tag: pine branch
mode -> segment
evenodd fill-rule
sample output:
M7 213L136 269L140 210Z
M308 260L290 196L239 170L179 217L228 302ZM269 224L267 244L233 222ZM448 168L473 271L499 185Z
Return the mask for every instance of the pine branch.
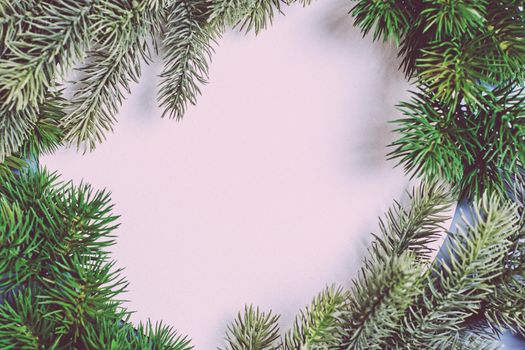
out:
M517 229L514 234L510 238L511 244L504 262L504 270L501 276L496 279L493 283L496 288L495 292L485 301L479 314L472 317L475 322L481 320L481 325L490 330L494 335L499 336L502 330L506 329L525 335L525 296L525 181L523 170L515 175L509 186L509 195L517 207L518 217Z
M89 16L94 9L94 2L87 0L60 0L42 3L43 13L30 19L27 30L19 34L9 45L10 50L9 55L0 58L0 93L3 108L21 111L28 107L34 107L43 102L47 92L55 87L55 79L68 71L76 60L82 56L89 42Z
M525 286L523 282L523 273L522 276L517 277L516 280L506 281L500 284L496 284L496 291L491 295L479 314L472 317L473 321L477 320L482 316L482 326L491 331L494 335L499 336L503 330L509 330L515 333L519 333L525 336L525 297Z
M419 83L423 85L434 95L435 99L442 101L448 105L455 106L463 100L470 104L480 103L477 98L488 90L478 82L481 81L491 83L490 78L485 72L490 71L491 67L491 62L480 56L479 43L470 39L467 41L451 39L449 40L432 42L422 50L422 56L416 60Z
M0 137L0 163L4 162L5 158L16 154L27 140L38 118L36 109L29 107L19 111L14 111L0 106L0 134L3 137Z
M397 333L400 321L413 300L420 293L421 285L418 277L424 272L421 263L428 261L432 252L428 245L438 237L444 222L449 219L441 213L451 205L451 200L444 187L435 184L431 185L423 185L408 195L411 201L407 209L396 202L386 216L386 221L380 220L381 237L377 235L369 250L370 257L365 260L359 276L355 281L350 300L350 312L344 328L345 336L344 349L382 349L382 341Z
M61 97L59 92L51 92L46 95L44 103L37 108L28 107L23 110L18 112L6 111L0 119L0 133L6 137L0 139L0 164L7 158L22 158L20 159L35 157L55 151L62 142L62 131L59 126L60 121L64 115L63 109L66 101Z
M240 30L244 30L247 32L254 30L257 35L261 30L265 29L272 24L276 12L281 12L280 8L280 4L281 0L252 0L247 12L244 16L240 23Z
M434 26L436 34L436 39L448 38L450 37L465 36L474 37L484 23L487 12L487 0L473 0L445 2L430 0L423 0L425 7L420 14L427 18L426 22L426 30Z
M121 269L114 269L114 263L106 261L104 257L91 256L85 257L74 254L63 258L55 262L48 270L49 274L43 281L42 285L39 289L39 303L48 309L55 311L51 317L59 326L56 332L66 334L64 340L73 344L80 341L91 323L100 315L115 315L122 302L115 298L126 290L127 284L120 275Z
M452 205L452 199L444 185L435 184L423 184L408 193L410 203L406 209L396 201L393 206L387 213L385 219L381 219L379 224L381 233L372 244L370 251L372 260L379 262L387 262L391 258L397 257L408 251L412 253L417 261L428 261L432 253L432 249L427 246L439 237L444 230L442 225L450 218L446 215L441 214Z
M246 17L249 10L250 6L253 1L249 0L216 0L212 2L211 7L210 15L207 22L215 23L215 26L220 27L228 26L229 27L235 27Z
M459 332L452 332L451 334L443 336L441 343L443 347L438 349L464 350L490 350L501 349L498 343L495 339L464 330ZM404 348L398 348L400 350Z
M43 283L56 262L74 257L103 257L108 253L104 250L114 243L111 233L117 226L113 222L118 218L111 214L112 206L109 202L109 195L104 192L95 192L88 186L74 187L71 183L60 184L56 175L42 171L38 171L34 174L26 172L19 175L10 174L3 177L0 186L0 199L25 210L15 215L20 225L8 225L2 228L0 246L4 247L0 252L0 277L7 277L0 285L0 290L8 292L24 286ZM7 220L9 216L5 216L0 221Z
M499 87L478 97L478 104L474 105L463 104L452 106L445 102L436 99L434 94L424 88L421 92L416 92L411 101L402 103L399 107L406 117L395 122L400 126L395 130L403 136L392 144L394 150L388 155L404 164L406 172L432 179L442 179L451 184L455 184L462 194L468 196L488 190L496 190L503 193L508 176L513 173L525 159L525 149L521 140L525 135L525 130L522 126L525 96L522 89L511 84Z
M421 289L418 279L423 270L408 252L397 257L385 258L381 261L365 261L359 277L355 280L350 299L350 312L347 323L344 328L345 338L342 344L344 349L384 349L383 341L396 334L399 330L399 324L407 309Z
M19 171L28 167L28 162L23 159L20 158L15 156L9 156L4 159L4 160L0 165L0 181L3 177L7 177L10 176L13 172L14 171Z
M19 1L14 1L2 0L0 3L0 57L7 55L9 51L9 46L12 41L14 41L18 34L27 30L27 24L31 18L40 12L42 8L38 1L33 0Z
M132 342L135 350L145 349L179 350L189 350L193 349L189 339L185 336L178 335L172 328L161 323L157 323L154 325L149 321L145 324L140 324L137 329L137 333L138 335L136 343Z
M521 86L525 80L525 37L523 29L525 28L525 14L523 11L523 5L520 1L508 0L500 0L496 1L489 1L487 7L487 21L486 25L487 31L488 43L485 47L489 45L493 48L484 53L495 63L492 67L494 80L499 82L507 80L517 80Z
M503 273L503 262L511 244L509 238L515 233L517 217L515 207L495 195L484 195L476 204L473 211L474 225L465 219L460 234L450 233L451 243L448 247L450 260L435 262L427 277L428 285L423 294L415 300L403 322L402 332L384 343L394 348L411 348L415 347L448 348L451 334L464 330L466 320L479 311L483 301L494 292L493 281Z
M5 302L0 304L0 348L7 350L30 349L47 349L54 350L58 348L57 344L52 337L56 336L58 341L61 337L55 333L56 325L46 317L50 314L38 301L31 290L27 290L16 294L11 302Z
M138 342L138 332L129 321L130 313L124 310L117 310L116 314L108 317L106 315L96 316L94 321L86 326L84 330L84 335L78 342L78 347L81 349L125 349L135 350L144 349L150 349L154 348L151 343L149 348L146 347L140 348L136 345Z
M246 306L243 315L239 314L232 324L228 326L226 337L227 346L222 349L227 350L272 350L277 349L276 341L279 337L278 333L279 329L277 323L280 316L275 316L270 312L266 313L259 311L259 308L253 308L253 306Z
M209 16L208 7L208 2L204 0L192 1L180 0L174 2L168 9L165 37L163 39L163 44L165 51L163 58L165 67L161 73L160 89L159 94L160 106L165 108L163 115L167 115L178 120L182 118L189 103L195 105L197 97L200 93L200 86L206 83L208 75L208 62L213 51L211 44L217 35L213 28L207 27L206 22Z
M109 2L102 2L94 5L94 13L90 18L96 43L93 48L88 54L87 64L80 69L84 77L77 82L78 86L74 96L68 107L68 114L61 124L66 131L66 140L75 144L79 147L83 143L88 150L95 148L96 144L103 141L107 131L112 131L112 126L115 121L115 117L124 98L123 88L128 94L130 90L129 81L138 82L140 75L141 61L150 62L150 54L147 42L152 25L157 19L148 6L147 1L135 1L120 0Z
M359 0L357 4L352 8L351 13L355 20L354 24L360 28L365 36L374 28L373 40L377 40L381 38L385 41L390 39L399 44L401 40L409 30L414 23L417 15L418 1L410 0L404 0L400 1L394 0L379 1Z
M53 153L62 144L63 136L63 131L60 126L60 123L63 119L65 115L64 111L66 104L66 100L60 95L60 91L47 94L44 104L40 108L37 118L27 138L20 149L15 153L24 158L37 158L42 155Z
M281 0L214 0L212 6L209 21L217 22L220 27L226 26L237 27L247 32L254 30L257 35L261 30L265 29L272 24L276 12L281 12ZM310 1L301 0L303 6L307 5ZM293 1L283 1L289 4Z
M113 244L112 232L116 227L108 194L104 192L94 192L89 185L74 186L70 183L60 183L56 175L39 170L33 172L5 175L0 183L0 348L5 349L121 349L140 350L147 349L192 350L187 338L178 335L172 328L157 324L140 324L135 330L129 321L129 312L122 308L120 298L127 284L109 258L107 248Z
M308 349L312 350L319 349L335 349L341 344L343 337L341 331L344 320L347 316L348 308L347 304L348 294L341 288L332 288L327 288L314 299L310 307L300 313L296 319L293 328L285 335L283 343L279 348L285 350Z

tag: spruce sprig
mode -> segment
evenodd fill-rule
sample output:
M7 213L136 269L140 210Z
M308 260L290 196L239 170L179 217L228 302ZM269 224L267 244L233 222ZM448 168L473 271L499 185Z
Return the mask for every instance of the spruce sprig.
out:
M349 312L347 291L340 287L331 286L327 288L316 296L309 307L307 307L298 315L292 328L284 335L282 343L279 348L283 350L306 349L316 350L337 348L342 342L344 333L342 332L344 322Z
M397 158L409 173L433 180L438 177L455 186L462 196L480 195L486 189L494 188L503 193L505 180L514 172L516 165L523 166L523 133L519 122L505 122L509 120L521 120L524 102L520 95L523 86L525 61L524 40L525 17L522 2L513 0L491 1L444 1L432 0L380 1L359 0L352 11L356 24L366 34L375 27L374 39L392 40L400 47L401 67L420 90L415 92L411 101L400 103L404 118L397 120L398 127L397 131L401 136L394 144L393 157Z
M62 183L57 175L39 169L35 171L25 171L18 174L6 173L0 179L0 349L84 349L88 350L109 349L113 350L128 349L136 350L151 349L188 350L192 348L187 338L178 335L172 328L158 324L154 326L149 322L135 327L128 321L130 313L123 308L121 302L127 283L121 275L121 271L109 258L108 247L114 244L113 232L117 225L108 193L94 190L88 185L75 186L70 182Z
M122 90L130 93L130 82L138 82L141 69L141 62L151 62L150 48L147 41L151 33L152 23L159 20L145 1L133 1L122 0L109 2L95 3L94 15L90 16L93 40L92 48L88 51L86 63L80 70L83 77L74 85L75 94L67 106L67 115L60 124L65 131L65 140L74 143L79 147L83 144L89 150L94 148L105 139L105 133L112 130L112 126L119 108L125 96Z
M261 311L258 308L251 306L246 306L243 314L239 313L237 318L228 327L226 335L227 346L223 350L265 350L276 349L276 341L279 337L278 332L278 324L279 316L274 315L270 312L266 313Z
M165 49L164 58L165 65L161 75L159 97L160 105L165 108L163 115L168 115L173 118L181 119L186 110L188 103L196 104L197 96L201 93L200 86L207 82L208 74L208 63L213 52L212 45L219 32L212 26L206 25L210 14L208 2L204 0L197 1L175 1L167 10L167 16L165 34L162 44Z
M451 243L445 247L449 252L450 259L435 261L425 277L426 286L423 293L417 297L402 322L402 327L393 339L384 343L395 348L409 348L426 346L437 349L450 347L450 335L456 333L460 334L467 329L466 320L480 310L482 303L495 293L494 281L501 276L504 270L504 260L511 246L511 237L516 233L518 217L515 206L496 195L485 195L474 204L472 222L464 217L459 233L448 233Z

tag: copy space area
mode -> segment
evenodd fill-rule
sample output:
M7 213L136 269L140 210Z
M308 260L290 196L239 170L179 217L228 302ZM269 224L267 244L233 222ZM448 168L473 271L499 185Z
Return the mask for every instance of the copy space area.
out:
M319 1L304 9L298 6L284 8L286 17L278 16L273 26L256 37L230 31L220 40L210 68L210 83L203 88L197 106L191 106L181 122L162 118L155 97L160 65L154 64L144 69L140 83L135 86L121 109L114 131L96 150L85 155L67 147L41 161L47 168L64 174L62 179L88 182L98 189L111 190L116 213L121 215L116 244L112 249L112 255L130 283L126 306L136 311L132 320L162 320L192 338L196 349L212 349L222 344L225 327L248 302L282 315L281 326L287 329L297 312L329 283L347 284L359 267L372 231L377 232L377 219L407 187L408 179L393 161L386 161L387 146L395 137L388 121L400 117L394 105L407 97L408 85L398 67L395 49L363 37L352 25L345 3Z

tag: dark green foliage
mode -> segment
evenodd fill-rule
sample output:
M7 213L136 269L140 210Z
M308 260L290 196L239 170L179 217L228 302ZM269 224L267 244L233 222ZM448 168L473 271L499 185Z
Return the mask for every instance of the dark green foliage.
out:
M484 189L495 188L503 192L507 174L513 174L516 165L522 166L525 155L522 145L525 136L521 126L523 109L522 88L524 80L525 49L525 15L522 10L524 1L455 0L451 1L429 0L389 1L360 0L352 11L358 25L366 35L375 26L374 39L392 39L399 44L402 67L406 73L418 86L420 91L415 92L412 101L400 103L401 110L406 117L397 121L400 137L394 144L393 157L398 158L408 172L433 180L438 177L452 184L465 196L482 193Z
M179 336L169 327L146 325L134 329L128 321L129 313L122 308L120 300L127 284L109 257L107 248L115 243L111 232L117 227L108 194L104 192L95 192L87 185L74 186L70 183L60 183L57 176L44 170L34 172L24 171L17 175L7 172L0 179L0 348L5 349L192 349L187 339Z
M425 174L429 178L447 178L466 195L479 192L486 188L502 190L509 175L517 171L525 159L523 116L525 109L523 89L508 85L486 92L478 97L478 103L470 105L463 103L452 106L437 99L427 90L416 93L411 101L402 103L400 107L406 118L397 121L399 127L397 131L403 136L393 144L395 148L391 155L399 158L408 172Z
M364 35L368 34L374 28L373 40L381 38L384 40L392 39L398 44L405 34L406 35L418 14L416 10L417 1L413 0L403 0L367 1L363 0L358 2L350 12L355 19L355 24L363 30Z
M60 93L49 93L42 105L36 120L32 126L32 130L20 149L17 153L19 156L27 158L36 157L54 152L62 142L63 135L60 123L64 116L64 109L66 102Z
M435 30L437 39L456 36L466 35L473 37L484 23L486 12L487 0L443 1L423 0L423 10L419 13L426 18L426 25L425 30L432 28Z
M277 317L250 306L227 328L227 350L400 349L489 349L503 328L525 334L525 269L523 179L519 174L525 162L524 96L525 70L525 1L510 0L358 0L351 13L365 35L373 30L373 39L393 40L399 47L403 70L417 87L410 101L399 104L404 117L396 122L401 137L394 142L391 157L397 158L409 173L431 180L444 179L456 193L473 201L473 221L464 220L461 233L451 233L447 260L431 261L434 251L430 246L441 234L451 200L444 186L424 185L409 194L410 205L395 204L380 223L381 234L376 237L351 288L327 288L298 316L291 330L280 338ZM0 349L156 349L190 350L190 341L160 323L133 326L120 300L127 284L106 251L114 243L112 233L116 226L108 193L93 191L89 186L60 183L56 174L26 168L42 154L54 151L64 140L91 150L105 138L130 87L140 77L141 65L152 61L152 54L160 52L165 63L160 77L159 100L167 115L180 120L190 104L195 104L201 88L207 81L213 43L228 26L258 33L269 25L284 4L298 2L306 6L310 0L82 0L0 1ZM62 95L63 84L75 66L82 76L64 85L75 92L69 100ZM512 204L499 196L513 185Z

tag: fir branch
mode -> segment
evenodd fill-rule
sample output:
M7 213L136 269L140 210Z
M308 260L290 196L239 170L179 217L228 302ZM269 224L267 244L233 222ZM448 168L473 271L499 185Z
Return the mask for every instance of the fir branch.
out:
M84 77L77 82L78 86L74 96L68 107L68 114L61 124L66 131L65 139L79 146L83 143L89 151L105 139L105 132L110 131L115 120L115 116L124 98L123 89L128 93L130 92L130 81L138 82L140 75L141 61L150 62L150 54L147 42L152 24L156 19L154 14L147 5L147 1L136 1L118 0L120 1L104 2L94 5L94 13L90 18L96 43L93 48L88 54L88 63L80 69Z
M27 24L32 17L39 13L42 8L38 1L33 0L19 1L12 1L2 0L0 3L0 57L5 56L9 51L9 45L19 34L27 30Z
M212 28L206 26L208 15L208 2L204 0L192 1L178 0L168 7L167 13L166 32L163 41L165 52L163 56L164 68L161 74L160 89L159 94L160 106L165 108L163 115L167 115L178 120L182 118L189 103L195 105L197 97L200 93L200 86L206 83L208 75L208 64L213 50L211 45L218 33Z
M15 156L9 156L4 159L4 160L0 165L0 181L3 177L7 177L10 176L13 172L14 171L20 171L20 170L28 167L28 162L25 160Z
M226 339L227 345L223 350L272 350L277 349L276 341L279 337L278 333L279 329L277 324L279 317L274 315L270 312L266 313L260 311L259 309L252 306L246 306L243 315L239 314L232 324L228 326L225 341Z
M30 19L27 30L19 34L15 40L10 43L10 52L8 57L0 57L0 94L2 98L2 107L19 111L42 103L47 92L55 86L55 79L68 71L76 60L83 56L84 51L89 43L89 16L94 8L94 1L86 0L60 0L42 3L43 13Z
M300 315L296 319L293 328L285 335L283 343L279 348L285 350L307 349L312 350L319 349L336 349L341 343L343 338L342 329L343 324L348 312L347 299L348 301L348 293L341 288L332 288L327 288L316 297L309 308L307 307L305 311L301 311Z
M129 321L130 313L124 310L117 310L116 314L109 317L107 315L95 316L95 320L84 329L84 336L78 341L80 349L121 349L138 350L142 348L137 347L138 332ZM145 347L141 349L150 349L153 348L150 343L150 348Z
M464 136L469 128L473 127L469 119L457 114L456 110L436 101L431 93L424 89L420 92L414 92L411 101L400 103L399 108L404 115L404 119L399 119L394 122L399 126L395 131L402 136L390 146L395 148L388 156L392 158L399 158L399 164L403 164L406 172L432 179L443 179L452 184L458 183L461 179L463 174L463 161L473 162L475 156L467 152L468 148L465 143L470 142L469 138ZM462 118L457 121L464 123L462 128L450 128L449 123L456 118Z
M64 109L67 103L65 99L61 96L60 92L52 92L47 95L44 103L40 108L39 113L30 133L20 149L17 154L24 158L37 158L42 155L53 153L62 144L63 136L63 131L60 124L65 115Z
M164 325L160 322L154 325L149 321L145 324L140 323L135 334L137 334L136 341L132 341L132 348L137 350L144 349L181 350L189 350L193 349L189 339L185 336L178 335L173 329L172 327Z
M65 334L64 339L73 343L77 342L83 337L88 325L94 322L98 315L115 315L121 302L116 297L125 291L127 284L120 275L121 269L114 269L114 262L107 263L105 258L96 256L82 257L73 255L54 262L47 270L48 274L43 280L39 290L38 300L40 304L53 311L53 315L49 317L59 325L55 332Z
M272 24L276 12L281 12L281 0L214 0L212 6L209 21L217 22L220 27L226 26L237 27L247 32L254 30L256 34L267 27ZM309 1L301 0L303 6L307 5ZM286 3L291 3L291 0Z
M41 170L33 172L21 172L18 176L12 173L4 175L0 184L0 348L7 349L39 348L46 349L127 349L134 350L153 349L186 350L192 349L187 338L179 335L171 328L158 324L140 324L135 330L129 320L129 312L122 308L120 298L127 284L108 257L107 247L113 244L112 232L116 227L108 194L102 191L94 192L89 185L74 186L70 183L60 183L57 176Z
M406 172L432 179L442 179L449 183L456 185L463 195L468 196L488 190L496 190L504 194L508 175L513 173L525 158L525 151L522 140L525 136L525 130L522 126L524 94L522 88L517 88L511 83L487 92L479 97L476 105L462 104L451 106L445 102L437 100L431 92L423 88L422 92L416 92L411 101L402 103L399 107L406 117L395 122L400 126L395 130L403 136L393 143L394 150L388 155L397 159L404 165Z
M483 81L488 82L489 77L482 73L490 70L490 62L480 56L480 51L478 45L473 45L471 39L467 42L452 40L433 42L423 49L421 57L418 58L416 63L418 72L418 78L421 85L425 85L428 90L434 95L435 99L442 101L448 105L454 106L461 102L463 98L467 102L473 104L478 103L478 97L487 90L478 81Z
M276 12L281 12L280 8L280 4L281 0L253 0L248 8L247 12L244 16L240 23L240 30L244 30L247 32L254 30L257 35L261 30L265 29L272 24Z
M392 39L398 44L404 36L410 29L414 22L416 17L417 1L411 0L405 0L399 1L395 0L379 1L359 0L357 4L352 8L351 13L355 20L354 24L360 28L365 36L374 28L373 39L377 40L381 38L385 41Z
M6 197L1 197L0 202L0 302L5 298L8 293L16 289L28 279L31 274L34 267L32 263L33 259L25 259L35 255L42 243L32 235L37 222L37 218L28 216L24 214L18 203L12 203Z
M32 349L40 349L59 350L58 343L61 336L55 333L56 324L45 316L50 315L38 301L31 290L26 290L15 294L12 301L6 302L0 304L0 348L7 350Z
M223 28L224 26L235 27L244 20L247 15L249 11L250 6L253 1L247 0L216 0L212 2L210 10L210 15L207 22L213 23L215 26Z
M59 92L51 92L46 95L44 103L37 108L28 107L19 112L7 111L0 117L0 131L5 137L0 140L0 163L2 163L6 157L15 158L30 158L55 151L62 142L62 131L59 125L60 120L64 117L64 112L65 100L61 97Z
M446 2L431 0L423 0L424 8L421 14L427 18L426 30L434 26L436 34L436 39L440 39L466 35L473 38L484 23L487 10L487 0L473 0L451 1Z
M525 179L522 169L519 173L515 174L509 186L509 195L517 207L518 217L517 229L510 238L511 244L504 262L504 270L502 275L492 282L496 288L494 293L487 298L483 305L479 314L472 317L472 322L481 321L481 325L488 329L498 336L504 328L525 335L525 295L525 184Z
M447 2L433 0L381 1L360 0L351 12L365 34L375 28L374 38L392 39L400 44L401 66L409 78L414 78L423 90L412 101L402 103L401 108L407 118L399 120L401 138L393 144L396 148L392 154L404 165L407 171L433 180L437 177L458 186L462 196L469 196L482 193L487 189L496 189L503 193L503 185L516 164L523 163L521 123L501 123L502 119L520 120L523 102L513 97L508 91L520 91L525 79L525 16L522 3L511 0L479 1L466 0ZM503 105L505 117L501 119L499 102ZM491 89L498 85L500 91L494 93ZM506 136L508 143L499 137L500 133ZM506 98L514 101L507 105Z
M0 186L0 199L12 206L18 206L26 210L15 215L20 225L9 225L2 227L0 244L5 248L1 250L0 276L5 278L0 285L0 290L8 292L24 286L43 283L54 263L74 256L81 257L102 257L106 255L105 249L114 243L111 233L116 227L114 223L116 217L111 214L112 207L107 193L101 192L94 193L89 186L74 187L71 183L60 184L56 175L38 171L34 174L25 172L18 175L10 174L3 177ZM9 222L6 211L6 217L1 217L2 221Z
M499 0L497 1L489 1L487 7L487 20L486 27L487 35L492 50L485 50L485 55L489 57L495 63L491 66L494 76L494 80L500 82L506 80L517 80L521 85L525 80L525 36L524 32L525 24L525 14L523 11L523 5L520 1L508 0Z
M396 202L386 215L386 221L380 220L381 237L377 235L369 250L370 257L366 259L353 288L350 299L350 312L344 327L345 336L344 347L350 349L381 349L382 341L396 333L401 319L415 297L420 294L421 284L419 277L423 272L421 262L428 261L432 251L427 245L437 238L442 229L441 225L449 218L441 213L451 205L451 199L442 185L423 185L409 194L410 204L406 209Z
M402 332L384 343L395 348L411 348L415 347L448 348L451 334L464 330L466 320L478 312L483 301L494 292L493 281L503 273L503 262L511 243L509 239L515 232L517 218L514 206L504 201L499 196L486 194L477 201L473 210L474 224L464 219L459 234L449 233L452 242L448 245L450 260L435 262L428 275L428 285L423 294L415 300L403 322Z
M463 330L458 332L452 332L451 334L443 336L441 340L442 347L438 349L464 350L493 350L500 349L500 347L495 339L471 332L467 330ZM400 350L404 348L398 348Z
M474 322L481 318L481 324L484 328L489 330L496 336L500 335L503 330L509 330L515 333L519 333L525 336L525 284L523 281L524 273L520 276L516 276L513 280L499 281L495 284L496 288L495 292L489 297L478 315L475 315L470 319Z
M36 109L29 107L19 111L10 110L4 107L0 107L0 133L3 137L0 137L0 163L2 163L6 157L9 157L17 153L28 138L32 129L34 128L35 123L38 118L38 113Z
M107 224L114 220L108 214L107 199L98 194L93 197L83 189L66 192L67 187L57 183L54 175L43 172L32 173L26 172L19 175L5 176L0 186L0 280L0 295L5 304L0 309L0 320L3 313L7 320L0 322L0 334L5 331L0 343L5 339L7 348L25 348L18 342L28 337L40 348L53 349L77 348L75 342L88 327L92 319L100 315L116 314L114 297L122 291L122 280L115 280L118 271L112 271L112 264L105 264L105 254L97 255L98 250L108 245L105 241L95 242L92 236L107 235ZM15 330L12 322L17 322Z
M386 258L380 262L374 261L365 261L359 277L355 280L350 299L350 313L344 329L345 335L343 343L344 349L383 349L383 341L398 333L400 321L415 297L420 292L419 277L423 271L410 254L406 253L396 257Z
M387 213L385 219L381 219L379 224L381 233L372 244L370 249L371 259L380 262L388 262L390 258L400 256L407 251L411 252L417 261L426 261L430 259L433 250L428 245L440 236L444 229L442 225L450 218L446 215L441 214L452 205L452 198L444 186L435 183L433 184L423 184L408 193L409 205L405 208L396 201L392 207Z

